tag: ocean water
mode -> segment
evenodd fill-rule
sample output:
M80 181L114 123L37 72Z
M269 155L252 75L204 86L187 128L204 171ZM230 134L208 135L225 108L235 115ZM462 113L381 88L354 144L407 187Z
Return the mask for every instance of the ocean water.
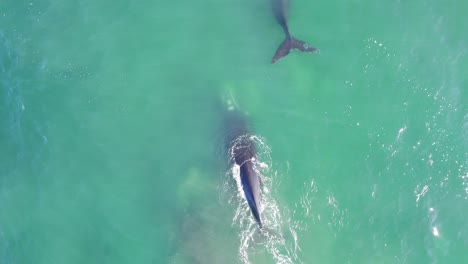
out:
M292 35L320 49L320 54L305 54L295 51L272 66L271 58L284 37L266 0L210 1L66 1L0 0L0 263L447 263L468 263L468 29L467 1L292 1L288 20ZM264 231L259 231L239 190L238 167L227 164L221 134L222 104L231 99L250 122L258 151L257 164L262 176Z

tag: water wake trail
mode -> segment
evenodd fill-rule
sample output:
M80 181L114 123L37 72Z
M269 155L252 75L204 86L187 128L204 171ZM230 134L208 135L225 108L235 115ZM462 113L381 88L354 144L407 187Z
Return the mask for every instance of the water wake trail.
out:
M273 259L275 263L287 264L288 263L302 263L297 255L300 250L299 243L297 237L297 227L292 220L281 212L289 212L281 206L274 197L276 193L279 174L275 171L271 171L272 164L271 157L271 150L263 138L256 135L245 135L257 145L257 154L253 161L255 170L260 176L262 184L261 188L262 194L260 211L264 225L263 229L259 229L258 225L252 215L243 193L240 177L240 166L234 165L227 171L223 187L223 193L229 193L229 203L236 207L232 222L232 227L238 227L240 231L239 236L239 258L242 263L255 263L252 259L262 257L266 253L267 257Z

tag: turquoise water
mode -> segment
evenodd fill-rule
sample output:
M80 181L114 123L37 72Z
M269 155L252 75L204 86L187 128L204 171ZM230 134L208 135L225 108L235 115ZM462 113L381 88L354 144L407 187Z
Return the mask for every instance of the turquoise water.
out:
M293 35L320 49L320 55L294 52L272 66L269 61L284 37L266 1L128 1L35 1L1 0L0 5L0 263L464 263L468 261L468 78L466 1L351 1L331 2L293 1L290 10L290 28ZM265 233L257 229L236 184L237 172L226 165L221 144L219 101L227 96L234 99L254 127L265 189L264 206Z

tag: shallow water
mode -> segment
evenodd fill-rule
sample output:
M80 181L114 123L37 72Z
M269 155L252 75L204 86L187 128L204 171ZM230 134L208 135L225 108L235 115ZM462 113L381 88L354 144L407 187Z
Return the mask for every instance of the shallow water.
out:
M294 52L272 66L269 61L284 37L266 1L212 1L195 4L191 1L148 2L126 1L24 1L2 0L0 10L0 263L421 263L462 263L468 261L466 250L468 242L468 100L466 14L468 2L454 1L375 2L371 1L317 2L293 1L290 10L290 29L294 36L320 49L320 55ZM251 122L259 142L261 172L264 181L266 232L257 230L236 184L236 170L226 165L221 142L219 105L228 93Z

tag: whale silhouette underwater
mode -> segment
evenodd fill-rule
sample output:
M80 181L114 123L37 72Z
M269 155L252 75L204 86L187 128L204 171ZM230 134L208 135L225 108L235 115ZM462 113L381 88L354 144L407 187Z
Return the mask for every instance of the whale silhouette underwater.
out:
M288 17L290 0L270 0L275 18L282 28L285 34L285 39L278 48L272 59L272 64L273 64L290 53L291 50L294 49L304 52L319 53L319 50L315 48L311 45L303 41L297 39L292 36L289 30L288 23Z

